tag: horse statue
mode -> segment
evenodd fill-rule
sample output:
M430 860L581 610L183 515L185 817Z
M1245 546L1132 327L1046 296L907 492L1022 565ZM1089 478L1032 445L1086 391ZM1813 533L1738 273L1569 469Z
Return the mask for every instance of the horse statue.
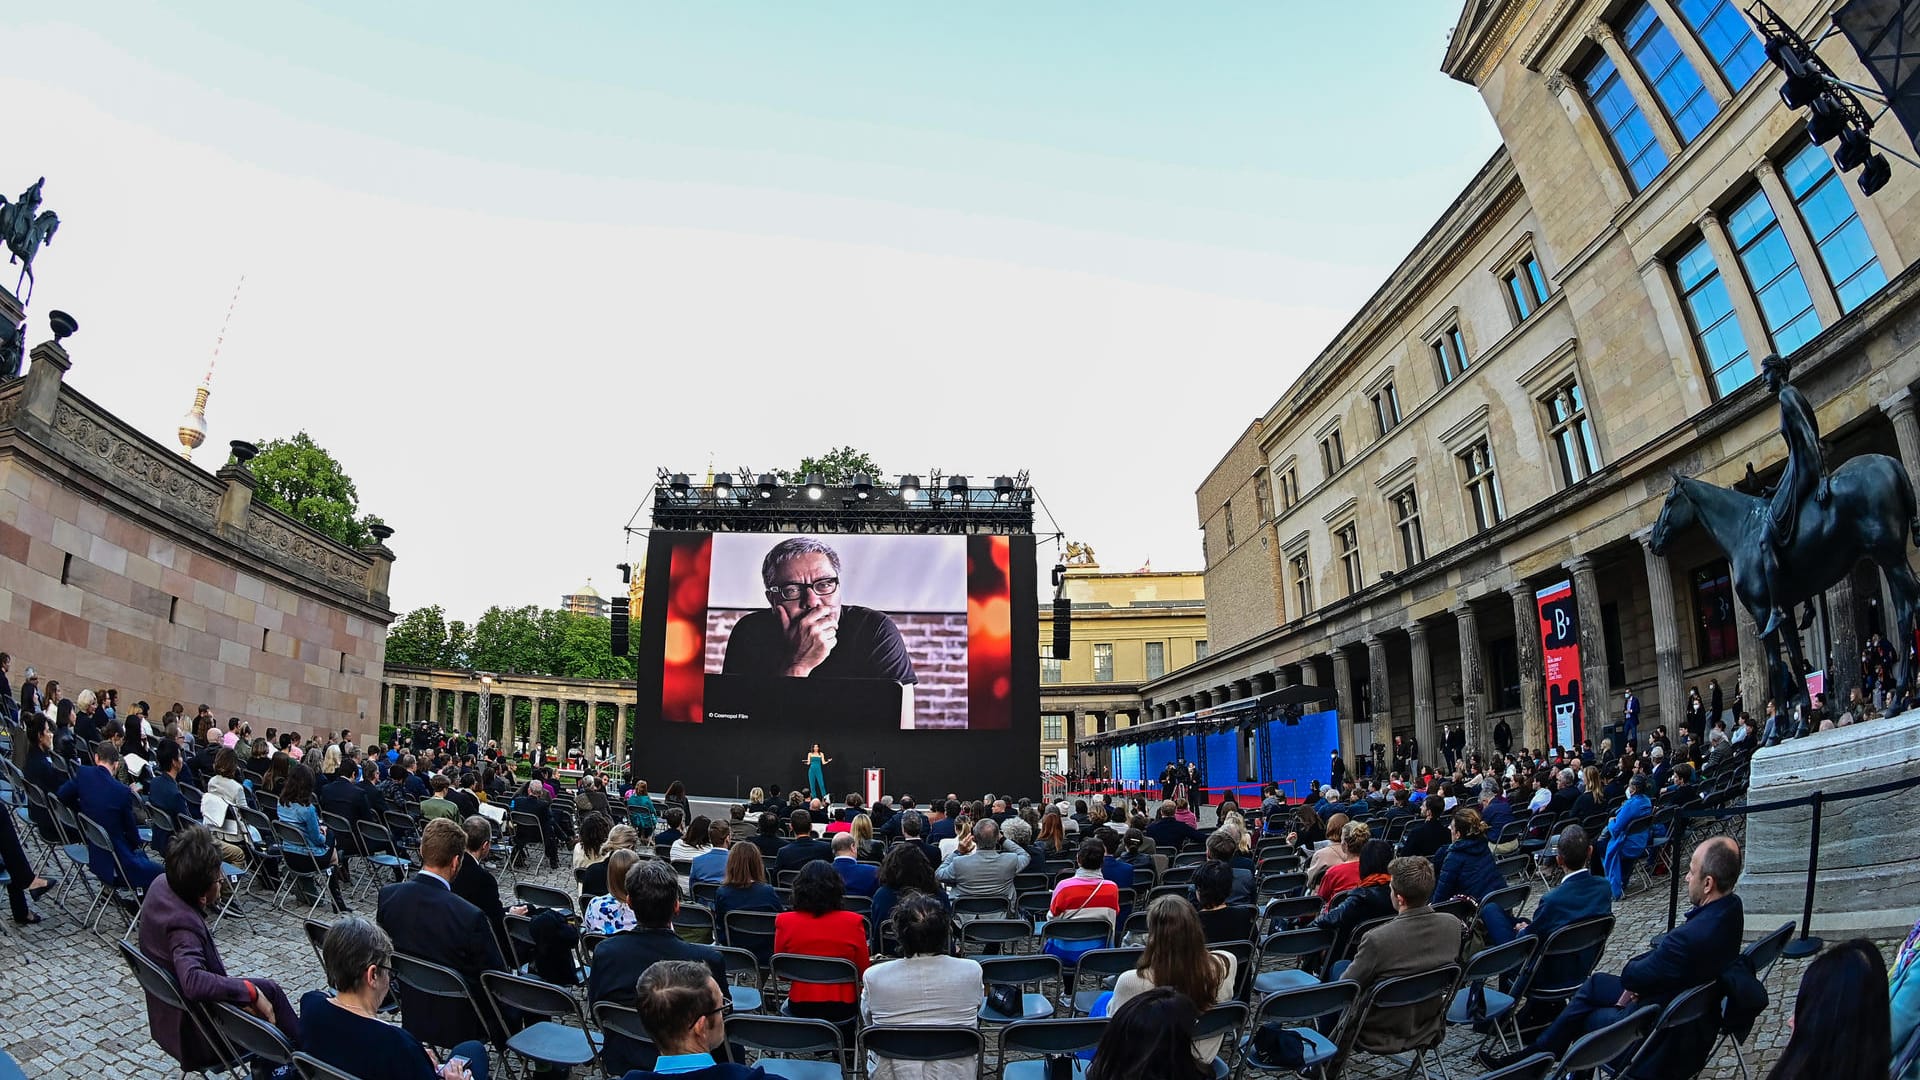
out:
M1920 545L1920 528L1913 485L1901 462L1884 454L1867 454L1850 459L1830 473L1824 502L1802 504L1788 546L1776 556L1769 551L1770 500L1677 475L1648 540L1653 554L1663 555L1676 533L1698 523L1728 557L1735 596L1758 627L1767 627L1772 612L1793 610L1841 580L1863 558L1871 559L1886 575L1893 597L1896 632L1889 637L1905 642L1898 678L1904 686L1915 677L1906 655L1920 626L1920 583L1906 561L1908 544ZM1799 637L1784 623L1763 639L1768 666L1770 694L1784 714L1794 701L1805 698Z
M10 254L9 263L19 263L22 268L16 283L16 293L25 285L27 290L21 297L23 304L29 299L33 282L32 264L39 248L50 243L59 226L58 216L52 211L40 211L44 181L43 176L27 189L17 201L10 203L0 195L0 240L4 240Z

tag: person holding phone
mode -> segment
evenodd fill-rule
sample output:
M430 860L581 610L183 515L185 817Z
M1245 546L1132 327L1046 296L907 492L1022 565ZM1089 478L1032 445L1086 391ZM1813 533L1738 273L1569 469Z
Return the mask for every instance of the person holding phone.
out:
M389 995L392 982L392 941L383 929L367 918L352 915L335 922L323 939L321 949L327 980L335 989L335 997L316 989L301 998L301 1050L325 1063L366 1080L488 1080L487 1047L476 1039L453 1047L450 1058L442 1064L412 1034L379 1018L378 1010Z

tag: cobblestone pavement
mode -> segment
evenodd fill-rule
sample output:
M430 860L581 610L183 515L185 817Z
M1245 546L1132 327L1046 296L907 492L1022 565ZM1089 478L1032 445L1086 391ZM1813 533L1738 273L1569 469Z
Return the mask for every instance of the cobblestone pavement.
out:
M102 934L91 933L53 906L51 896L39 906L47 921L25 928L0 918L0 934L11 957L10 991L0 1009L0 1045L14 1055L31 1078L178 1076L147 1034L143 999L113 947L113 938L126 924L109 914ZM243 924L230 920L219 927L217 940L230 973L275 978L296 1001L303 991L325 984L315 956L301 932L297 915L271 911L264 897L255 897L248 906L254 917ZM1787 1021L1805 962L1782 959L1766 979L1771 1001L1746 1049L1750 1077L1763 1077L1789 1037ZM1653 890L1631 897L1616 909L1620 921L1602 966L1614 972L1654 934L1666 928L1667 883L1662 877ZM1471 1061L1472 1037L1455 1031L1442 1053L1448 1076L1461 1080L1479 1073ZM1385 1077L1399 1074L1388 1062L1362 1058L1346 1074L1357 1077ZM1724 1078L1739 1076L1730 1049L1710 1063L1702 1077ZM528 875L525 880L571 889L571 874L564 870ZM37 847L29 851L42 870L62 875L64 868L45 864ZM372 915L371 893L353 903L357 912ZM1898 941L1879 942L1889 960ZM1750 939L1773 928L1749 926ZM505 1075L496 1061L495 1075Z

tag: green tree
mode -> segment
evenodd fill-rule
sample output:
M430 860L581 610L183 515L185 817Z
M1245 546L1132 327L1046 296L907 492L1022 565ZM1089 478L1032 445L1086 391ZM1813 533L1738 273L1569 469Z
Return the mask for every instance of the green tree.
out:
M408 612L389 626L386 648L386 662L391 665L422 667L440 666L447 649L449 632L444 619L444 609L437 604Z
M633 676L632 662L627 658L615 656L611 651L610 620L585 614L560 611L548 613L557 617L545 625L554 673L569 678L625 679Z
M856 474L865 473L878 484L885 473L868 453L849 446L834 448L822 455L803 458L795 470L781 473L782 482L792 484L803 482L809 473L820 472L824 483L831 485L851 485Z
M441 655L441 666L450 668L463 669L470 667L473 635L472 630L463 620L454 620L449 624L446 644Z
M248 467L257 480L254 498L292 517L306 525L348 546L358 547L371 543L370 526L383 523L373 515L360 515L356 485L336 459L302 430L291 438L264 441Z
M528 605L520 608L490 607L473 626L470 663L474 668L506 674L554 675L548 666L548 654L541 622L541 611L537 606Z

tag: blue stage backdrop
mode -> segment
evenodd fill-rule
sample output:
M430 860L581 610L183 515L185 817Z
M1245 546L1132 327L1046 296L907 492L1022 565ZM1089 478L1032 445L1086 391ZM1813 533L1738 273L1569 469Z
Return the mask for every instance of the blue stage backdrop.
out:
M1283 794L1295 799L1304 798L1311 780L1325 781L1329 778L1331 756L1338 748L1337 714L1333 709L1304 715L1298 725L1290 726L1278 720L1268 722L1269 748L1266 777L1281 782Z
M1142 779L1141 768L1141 746L1124 745L1115 748L1113 759L1116 780L1138 783Z
M1157 785L1167 766L1171 764L1177 757L1175 740L1169 738L1146 744L1142 749L1143 779L1150 785Z
M1236 728L1208 734L1204 738L1206 774L1202 784L1210 790L1194 795L1210 804L1218 801L1221 793L1218 789L1240 783L1239 774L1238 748L1240 735Z

